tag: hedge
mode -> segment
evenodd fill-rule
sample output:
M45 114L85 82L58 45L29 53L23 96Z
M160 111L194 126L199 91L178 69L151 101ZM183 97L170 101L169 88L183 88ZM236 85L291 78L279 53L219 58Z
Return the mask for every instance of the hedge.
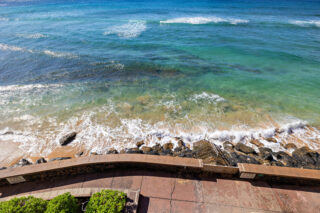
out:
M110 190L103 190L100 192L96 193L92 195L86 207L86 213L119 213L123 212L125 206L126 200L126 194L122 192Z
M30 197L26 197L14 198L8 201L2 202L0 202L0 213L42 213L46 210L48 202L42 199L29 196Z

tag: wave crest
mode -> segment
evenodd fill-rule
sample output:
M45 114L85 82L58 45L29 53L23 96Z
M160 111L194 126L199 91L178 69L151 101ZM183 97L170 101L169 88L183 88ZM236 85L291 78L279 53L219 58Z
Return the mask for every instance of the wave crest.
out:
M45 35L40 33L36 33L34 34L17 34L18 37L30 39L36 39L48 37Z
M137 37L148 28L146 26L146 21L136 20L131 20L126 24L124 24L119 26L115 26L111 27L104 32L104 35L110 35L115 34L120 37L125 38L133 38Z
M234 25L240 24L244 24L249 22L249 20L241 19L230 18L212 17L183 17L179 18L169 19L164 21L160 21L161 24L171 24L175 23L190 24L199 24L218 23L228 23Z

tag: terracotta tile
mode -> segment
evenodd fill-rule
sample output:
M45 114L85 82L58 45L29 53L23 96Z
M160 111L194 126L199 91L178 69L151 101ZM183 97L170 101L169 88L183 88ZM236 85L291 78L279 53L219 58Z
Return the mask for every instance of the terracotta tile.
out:
M238 181L234 180L235 187L237 187L238 195L239 206L241 207L248 208L264 210L275 211L281 211L281 209L276 197L271 188L267 183L259 181Z
M320 198L319 187L310 187L309 189L305 187L289 186L273 186L273 191L274 191L276 195L280 205L283 212L295 212L300 213L298 212L311 213L316 213L320 211L320 203L319 205Z
M235 183L235 180L226 179L222 179L208 178L210 179L205 179L200 182L202 182L203 198L205 203L215 203L223 205L238 206L239 206L239 193Z
M142 199L141 204L139 204L139 213L170 213L170 200L166 199L152 198L145 198L147 199Z
M252 211L247 211L242 208L238 207L230 206L215 204L203 204L202 207L202 213L247 213Z
M104 172L106 173L99 173L87 174L84 182L82 186L83 188L90 187L98 187L111 188L113 177L113 173L109 172Z
M141 188L141 185L142 177L139 173L123 171L117 171L119 172L115 172L114 177L112 183L112 188L124 189L128 189L137 190Z
M171 213L198 213L202 212L202 208L201 203L194 202L182 201L178 201L172 200L171 203Z
M174 190L172 195L172 199L178 200L191 201L195 201L202 202L203 200L202 195L202 191L201 182L197 180L177 178L175 184Z
M171 199L171 193L172 195L175 179L175 178L169 176L165 176L161 175L163 176L144 176L142 182L141 190L141 194L148 197L153 197Z

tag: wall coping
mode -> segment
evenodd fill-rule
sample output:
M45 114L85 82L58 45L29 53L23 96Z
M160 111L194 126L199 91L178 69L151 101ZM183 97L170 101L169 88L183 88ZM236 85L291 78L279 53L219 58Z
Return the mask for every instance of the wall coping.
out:
M314 180L320 180L320 170L307 169L299 168L286 167L272 166L260 165L252 164L238 163L239 171L240 173L240 177L252 179L253 177L254 179L256 175L263 175L280 177L289 178L303 179Z
M216 173L234 175L240 174L240 178L245 178L254 179L258 173L258 175L262 175L278 177L303 179L316 180L320 180L320 170L284 167L238 163L238 167L221 166L210 164L206 164L200 159L175 157L169 156L148 155L144 154L111 154L107 155L95 155L64 160L54 161L41 164L37 164L14 168L9 168L4 170L0 170L0 180L15 177L32 175L71 168L86 166L103 164L107 165L120 164L128 166L143 165L166 167L170 168L191 169L211 173Z

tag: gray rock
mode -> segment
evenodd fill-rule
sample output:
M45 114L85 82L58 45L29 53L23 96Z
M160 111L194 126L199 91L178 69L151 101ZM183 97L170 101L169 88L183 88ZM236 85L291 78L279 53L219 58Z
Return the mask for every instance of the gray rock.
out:
M273 153L271 149L269 148L264 147L260 147L259 150L259 151L258 155L264 160L272 161L274 160L273 157L272 153Z
M59 141L60 145L63 146L64 146L72 142L76 137L77 133L76 132L72 132L62 137Z
M107 154L118 154L118 151L116 149L112 148L108 150Z
M71 157L55 157L57 158L53 158L48 161L50 162L60 160L64 160L71 159Z
M47 162L43 157L38 159L37 159L35 163L37 164L46 163Z
M126 153L131 154L139 154L143 152L138 148L128 148L130 149L126 149Z
M255 150L254 149L250 147L245 145L246 144L241 143L237 143L235 147L236 150L242 152L246 154L256 154Z
M139 149L143 144L144 146L144 141L140 141L136 143L136 145Z
M33 164L27 160L23 158L15 165L19 166L23 166L30 165Z
M0 170L8 169L7 168L7 167L1 167Z
M223 146L224 150L230 151L234 149L234 146L231 142L227 141L223 143Z

